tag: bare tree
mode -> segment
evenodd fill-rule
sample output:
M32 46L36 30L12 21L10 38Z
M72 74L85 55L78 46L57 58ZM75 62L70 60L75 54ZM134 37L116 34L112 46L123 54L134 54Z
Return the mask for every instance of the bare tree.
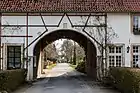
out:
M47 58L56 58L57 54L57 53L56 49L55 44L52 43L48 45L44 48L44 51L46 55Z
M91 35L91 37L92 37L98 41L98 44L97 42L93 42L99 47L97 47L101 55L99 58L96 59L99 61L97 65L97 68L99 72L98 71L99 77L99 78L102 77L102 76L105 71L106 69L107 71L107 63L108 47L110 46L114 46L113 42L112 41L113 39L118 38L118 36L116 32L115 32L107 21L106 17L102 16L93 16L92 18L91 16L87 24L88 25L107 25L107 27L85 27L85 31ZM83 16L81 16L81 21L80 19L79 23L75 23L78 24L82 24L84 25L86 23L87 17ZM80 27L77 27L75 28L81 31L84 28ZM105 59L106 61L103 60Z

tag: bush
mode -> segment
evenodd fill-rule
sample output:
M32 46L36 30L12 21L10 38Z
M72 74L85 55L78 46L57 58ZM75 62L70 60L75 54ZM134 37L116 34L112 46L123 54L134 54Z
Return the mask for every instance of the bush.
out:
M121 68L118 67L114 68L110 68L109 73L110 79L110 83L113 83L110 85L112 85L119 90L124 93L140 93L140 69L132 68Z
M0 91L7 90L5 91L10 91L14 90L19 86L25 82L25 78L26 78L27 71L23 69L19 69L15 70L8 70L0 72Z
M85 62L79 62L76 68L75 69L80 72L85 73L86 73L85 68Z

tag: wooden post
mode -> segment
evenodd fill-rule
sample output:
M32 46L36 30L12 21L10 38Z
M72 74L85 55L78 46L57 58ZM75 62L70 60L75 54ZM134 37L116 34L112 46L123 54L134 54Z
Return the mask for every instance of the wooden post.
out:
M26 26L27 24L26 29L26 47L27 45L28 46L28 14L27 12L26 21ZM27 47L26 51L26 58L28 59L28 47ZM28 60L26 62L26 67L28 70Z
M0 12L0 70L2 70L3 69L2 64L3 64L1 58L2 60L1 55L2 55L1 52L1 37L2 31L1 27L2 23L2 14Z
M107 13L105 16L105 26L106 24L105 31L105 51L104 49L105 53L105 76L107 76Z

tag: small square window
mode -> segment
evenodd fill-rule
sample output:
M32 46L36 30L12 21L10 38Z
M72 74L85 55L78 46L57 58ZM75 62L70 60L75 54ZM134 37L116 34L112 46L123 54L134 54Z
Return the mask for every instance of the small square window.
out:
M13 63L14 63L14 58L8 58L8 62Z
M115 48L113 47L109 47L109 53L114 53L115 52Z
M139 46L133 46L133 53L138 53L139 48L137 47Z
M8 63L8 67L12 68L13 66L14 68L14 64L10 62Z
M67 23L63 23L63 28L67 28Z
M21 55L21 53L15 53L15 57L20 57Z
M10 52L9 52L8 56L10 57L14 57L14 53Z
M122 48L120 47L116 47L116 53L122 53Z
M21 65L19 62L15 62L15 66L16 68L20 68L20 64Z

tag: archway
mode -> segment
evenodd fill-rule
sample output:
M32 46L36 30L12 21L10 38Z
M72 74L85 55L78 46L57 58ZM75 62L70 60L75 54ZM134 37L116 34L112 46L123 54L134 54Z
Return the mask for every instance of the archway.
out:
M49 44L59 39L63 38L67 39L71 39L75 41L81 46L84 48L86 56L86 71L87 75L94 78L95 79L97 78L96 63L96 55L97 53L96 48L92 41L86 36L83 34L79 32L77 32L73 30L72 30L60 29L62 30L57 30L47 34L37 42L34 48L33 54L35 55L33 56L36 56L37 67L34 67L34 75L33 73L35 79L37 76L38 66L40 58L40 55L43 50L47 45L48 44Z

